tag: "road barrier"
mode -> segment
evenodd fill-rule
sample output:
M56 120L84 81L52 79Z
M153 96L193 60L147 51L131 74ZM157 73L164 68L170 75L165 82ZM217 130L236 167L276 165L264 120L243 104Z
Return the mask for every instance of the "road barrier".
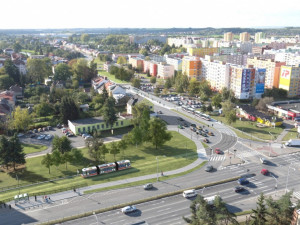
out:
M176 191L163 194L148 198L135 201L121 204L105 208L92 211L79 214L59 219L51 221L46 222L42 222L41 225L48 225L57 224L85 217L93 215L94 213L97 214L105 212L122 208L129 205L134 205L163 198L172 196L180 194L184 191L190 189L201 189L205 187L205 188L220 184L231 182L237 180L241 178L241 176L237 176L239 177L236 177L219 181L196 186L188 188L189 189L183 189Z

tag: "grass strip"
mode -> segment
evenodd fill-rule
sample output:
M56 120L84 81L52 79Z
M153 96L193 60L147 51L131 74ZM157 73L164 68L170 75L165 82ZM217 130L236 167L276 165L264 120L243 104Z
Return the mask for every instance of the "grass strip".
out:
M237 180L242 177L238 176L240 177L236 177L223 180L219 181L196 186L188 188L189 189L183 189L173 192L171 192L159 195L152 197L139 200L131 202L120 204L105 208L92 211L75 215L51 221L46 222L40 224L45 225L57 224L85 217L93 215L94 213L97 214L105 212L122 208L128 205L135 205L150 201L172 196L180 194L184 191L190 189L200 189L205 187L209 187L220 184L231 182Z

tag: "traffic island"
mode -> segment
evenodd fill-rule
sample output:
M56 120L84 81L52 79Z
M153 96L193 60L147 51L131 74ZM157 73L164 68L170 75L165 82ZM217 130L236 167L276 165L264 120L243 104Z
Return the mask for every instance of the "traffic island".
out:
M222 163L222 167L225 167L233 165L239 165L244 163L245 161L238 157L237 157L235 153L229 152L224 153L225 155L225 159Z

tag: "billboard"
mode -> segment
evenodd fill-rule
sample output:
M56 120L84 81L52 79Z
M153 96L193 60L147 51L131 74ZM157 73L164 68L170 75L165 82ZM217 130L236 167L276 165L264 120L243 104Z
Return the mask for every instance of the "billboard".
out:
M264 93L265 80L266 70L267 69L257 69L256 72L256 89L255 93L257 94L261 94Z
M246 93L250 91L251 79L250 81L251 75L251 69L243 69L242 73L241 86L241 93Z
M280 75L280 79L279 83L280 87L278 88L289 88L290 84L291 71L291 67L283 66L282 65Z

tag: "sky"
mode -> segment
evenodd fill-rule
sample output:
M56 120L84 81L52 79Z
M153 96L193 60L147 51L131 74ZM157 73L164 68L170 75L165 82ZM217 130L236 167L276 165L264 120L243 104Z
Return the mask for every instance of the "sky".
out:
M299 0L286 0L284 1L274 0L168 0L66 0L1 0L0 25L0 29L31 29L54 28L159 28L185 28L189 27L194 28L213 27L217 28L228 27L271 27L300 26L300 7Z

